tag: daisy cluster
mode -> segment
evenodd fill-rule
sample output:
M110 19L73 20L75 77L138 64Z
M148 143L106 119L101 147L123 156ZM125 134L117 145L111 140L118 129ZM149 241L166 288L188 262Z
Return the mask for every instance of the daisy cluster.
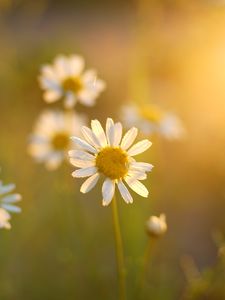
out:
M77 168L72 174L73 177L87 177L81 188L81 193L86 193L92 189L102 177L103 178L102 191L102 204L105 206L111 202L115 192L116 185L122 197L126 203L133 203L133 198L128 189L128 187L138 194L144 197L148 197L148 191L142 182L147 178L147 172L151 171L153 167L151 164L143 162L137 162L134 157L139 154L145 151L151 146L151 142L145 139L132 145L137 137L138 129L133 127L127 131L123 137L123 128L120 122L115 123L111 118L107 118L105 131L98 120L91 120L91 128L87 127L86 118L74 111L74 107L78 102L83 105L92 106L96 103L96 99L105 88L105 82L97 77L97 73L94 69L84 70L84 59L78 55L73 55L69 56L59 55L54 60L52 65L47 64L42 67L39 79L40 86L43 90L43 99L48 103L58 102L63 101L64 111L47 110L41 113L34 127L33 133L30 137L28 151L33 158L38 162L42 163L50 170L58 168L63 161L67 158L69 152L70 163Z
M48 109L42 112L38 118L34 126L33 132L30 136L28 150L29 154L33 157L36 162L43 163L48 170L54 170L58 168L64 160L68 160L68 151L71 147L71 141L70 137L73 135L79 136L81 127L86 125L87 118L83 115L79 114L73 110L78 101L81 104L89 107L95 105L97 97L104 91L106 85L104 81L98 78L96 70L92 69L85 70L85 63L83 57L76 55L64 56L66 55L58 55L54 60L52 64L47 64L41 67L40 74L38 78L41 87L43 91L43 100L47 103L63 102L63 110Z
M111 118L107 118L105 130L98 120L91 120L91 128L87 126L87 118L74 110L75 104L79 103L89 107L95 105L97 97L103 92L106 86L105 82L97 77L97 72L92 69L85 70L84 58L79 55L58 55L51 64L47 64L41 67L40 74L38 78L43 94L43 98L46 103L62 102L64 110L46 110L38 117L29 141L28 152L38 163L43 163L48 170L57 169L63 161L69 159L71 164L77 168L72 174L73 177L80 177L87 178L79 190L83 193L87 193L96 185L99 180L103 179L102 188L102 202L105 207L111 202L117 187L122 197L126 203L133 203L133 198L127 187L143 197L148 197L148 191L142 182L147 178L147 172L151 171L154 166L145 162L138 162L133 158L145 151L152 145L148 138L138 142L132 146L137 136L138 129L144 134L149 135L156 132L169 139L179 138L182 134L182 128L181 123L176 116L162 111L159 107L152 105L142 107L130 105L122 109L122 116L127 132L123 136L123 128L120 122L115 123Z

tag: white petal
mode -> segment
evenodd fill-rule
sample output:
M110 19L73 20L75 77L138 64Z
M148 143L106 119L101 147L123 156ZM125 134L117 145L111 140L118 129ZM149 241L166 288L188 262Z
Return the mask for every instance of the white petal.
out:
M32 156L39 161L42 161L46 159L51 152L51 148L49 144L48 143L38 144L34 144L36 143L28 145L28 153Z
M2 202L7 203L13 203L21 201L22 198L20 194L13 194L11 195L5 196L2 200Z
M148 179L147 178L147 174L143 173L139 175L137 179L140 181Z
M21 208L13 205L7 204L3 204L1 205L2 207L3 208L10 212L19 213L22 211Z
M106 86L106 85L105 81L101 80L102 79L97 79L94 83L94 88L95 90L98 94L105 90Z
M67 92L65 98L64 102L65 108L69 109L73 108L76 103L76 97L73 92Z
M62 95L63 94L59 91L55 90L49 90L45 92L44 92L43 96L44 100L48 103L52 103L58 100L59 100Z
M131 156L134 156L143 152L147 150L152 144L149 140L145 139L146 140L143 140L139 142L134 145L128 150L128 154Z
M83 70L84 66L84 61L83 57L82 57L78 55L73 55L69 57L70 74L75 76L80 75Z
M121 141L122 135L122 124L119 122L115 124L114 127L114 142L113 146L115 146L115 147L119 145Z
M90 69L88 70L87 70L83 73L82 78L83 78L83 82L88 86L92 88L94 88L96 81L97 75L95 70L91 69Z
M121 123L118 123L114 124L113 120L110 118L108 118L106 124L106 137L107 135L108 144L115 147L118 146L121 140L122 134L122 127Z
M96 101L95 100L97 96L94 93L87 89L85 89L81 90L78 94L79 102L83 104L84 105L89 106L91 106L89 107L94 106Z
M45 65L43 65L40 70L42 75L44 76L42 77L46 77L50 79L55 79L56 77L55 72L51 65L47 64Z
M83 135L88 142L89 143L92 145L96 148L97 146L97 148L100 147L99 141L98 140L95 135L90 128L86 127L87 126L82 126L81 130Z
M84 149L92 153L97 153L97 150L88 143L85 141L77 137L71 137L72 141L79 146Z
M122 197L125 201L127 203L132 203L133 201L133 199L130 193L127 188L122 181L118 181L117 186L118 184L118 188Z
M114 123L112 119L111 118L107 118L106 125L106 134L108 142L109 145L113 146L114 144L115 131L114 130Z
M68 151L69 157L82 160L89 160L91 161L95 159L95 157L91 154L87 152L80 150L71 150L69 152Z
M47 136L39 135L32 135L29 137L29 141L30 143L43 144L48 143L49 139Z
M80 178L85 177L91 176L92 175L96 173L97 172L97 168L95 167L89 167L85 168L79 169L73 172L72 175L74 177Z
M8 221L4 220L5 221L0 220L0 228L4 228L9 230L10 228L11 230L11 225Z
M129 148L132 144L134 141L136 137L138 132L137 128L134 127L130 129L124 136L121 143L121 148L125 150Z
M95 165L95 161L86 160L82 160L78 159L70 158L70 163L74 166L80 168L84 168L91 167Z
M90 191L96 184L99 178L99 174L97 173L93 175L86 180L82 185L80 189L80 190L82 193L86 193Z
M163 135L168 139L170 140L177 139L181 138L185 136L185 130L180 119L175 115L171 113L167 113L161 121L159 125L160 127L159 129L162 134Z
M97 96L106 88L106 83L102 80L97 78L97 74L95 70L88 70L84 72L83 77L83 81L88 89L94 94Z
M129 170L128 174L127 175L131 177L133 177L138 180L145 180L147 177L146 173L142 171L134 170Z
M150 172L154 166L151 164L143 162L131 162L130 164L130 168L136 170L143 172Z
M107 142L106 138L105 133L99 121L97 120L92 120L91 125L92 129L94 133L98 139L99 142L102 147L103 147L107 146Z
M102 201L103 206L107 206L111 201L115 192L115 182L107 178L104 182L102 187L103 203Z
M62 55L59 55L55 58L54 63L54 67L57 74L60 79L63 79L69 76L70 74L70 69L68 59L66 56Z
M149 195L147 188L140 182L134 177L129 177L128 175L125 179L125 180L131 189L137 193L138 194L144 197L148 197L148 193Z
M47 90L52 90L56 91L61 92L61 86L59 81L55 78L51 78L47 77L44 75L38 78L39 83L42 89Z
M15 184L7 184L9 185L4 185L0 186L0 195L8 193L15 189Z
M59 167L62 162L64 158L64 154L61 152L57 152L50 154L46 161L45 165L47 169L51 171L55 170Z

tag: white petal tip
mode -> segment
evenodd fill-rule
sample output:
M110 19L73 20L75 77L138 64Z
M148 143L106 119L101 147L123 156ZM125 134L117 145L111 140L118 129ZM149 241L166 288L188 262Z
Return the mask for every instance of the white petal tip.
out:
M22 197L19 193L17 196L17 201L21 201L22 199Z
M102 202L102 206L106 207L107 206L111 203L110 202L108 203L103 200Z
M154 165L152 165L148 168L150 169L146 172L151 172L154 167Z

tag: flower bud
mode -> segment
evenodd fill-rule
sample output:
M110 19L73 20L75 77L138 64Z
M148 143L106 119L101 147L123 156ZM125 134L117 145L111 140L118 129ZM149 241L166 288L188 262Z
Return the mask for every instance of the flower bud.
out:
M167 230L166 216L163 214L162 213L159 217L155 216L152 216L147 220L146 225L147 232L150 236L157 237L158 237L164 234Z

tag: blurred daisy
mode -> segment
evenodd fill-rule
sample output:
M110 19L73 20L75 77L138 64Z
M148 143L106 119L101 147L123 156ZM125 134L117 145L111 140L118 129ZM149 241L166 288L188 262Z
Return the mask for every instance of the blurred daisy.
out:
M44 163L47 169L53 170L57 168L63 161L67 157L67 153L71 146L71 142L70 135L78 135L81 126L85 125L85 118L73 112L49 111L44 111L39 118L34 129L34 131L30 138L30 142L28 148L29 153L37 162Z
M151 216L148 220L146 224L147 232L150 236L158 237L162 235L167 231L167 227L166 218L165 214L161 214L159 217L155 216Z
M87 127L83 126L81 130L85 140L76 137L72 137L73 142L81 149L69 151L70 161L73 166L80 168L72 173L72 177L88 177L81 187L80 191L83 193L87 193L95 186L99 179L100 175L104 175L104 182L102 187L103 205L106 206L111 202L115 192L115 185L117 185L120 193L126 203L132 203L133 199L125 184L125 183L135 192L144 197L148 197L148 189L139 181L146 179L146 172L151 171L153 167L151 164L143 162L137 162L133 157L145 151L151 146L151 142L146 139L139 142L131 147L137 135L137 128L133 127L122 137L122 127L121 123L114 123L112 119L108 118L106 124L106 130L104 131L99 121L94 119L91 123L91 129Z
M0 183L0 228L4 228L9 229L11 228L9 221L11 217L9 213L17 213L21 212L21 208L16 205L14 204L22 200L22 198L20 194L14 193L11 192L15 189L15 185L13 184L3 185L1 181Z
M122 112L122 117L127 127L131 127L131 124L135 124L144 134L149 135L154 134L152 133L157 133L161 135L169 140L178 139L182 137L185 132L182 124L178 117L175 114L166 112L162 110L158 106L154 105L150 105L144 106L139 107L135 105L131 105L123 107Z
M105 88L105 82L102 80L97 78L97 74L95 70L92 69L84 71L84 60L81 56L75 55L68 56L58 55L55 59L52 65L44 65L41 69L41 74L39 78L40 86L45 91L43 96L45 101L49 103L55 102L61 99L64 99L64 103L66 108L72 108L76 103L78 101L84 105L89 106L94 106L96 99L99 95Z

